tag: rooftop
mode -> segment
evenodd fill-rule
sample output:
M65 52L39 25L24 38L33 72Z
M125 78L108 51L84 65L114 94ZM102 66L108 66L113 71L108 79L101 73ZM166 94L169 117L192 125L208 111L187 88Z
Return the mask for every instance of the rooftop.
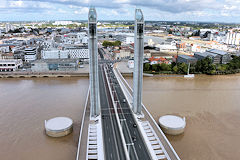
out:
M193 56L183 55L178 55L178 57L179 57L190 60L195 60L197 58L191 57Z
M204 53L199 52L195 52L197 53L194 53L194 55L198 55L200 56L207 57L209 56L214 57L218 55L213 53L207 52L202 52Z
M221 50L213 49L211 49L209 50L206 51L208 52L216 54L223 55L229 54L226 52Z

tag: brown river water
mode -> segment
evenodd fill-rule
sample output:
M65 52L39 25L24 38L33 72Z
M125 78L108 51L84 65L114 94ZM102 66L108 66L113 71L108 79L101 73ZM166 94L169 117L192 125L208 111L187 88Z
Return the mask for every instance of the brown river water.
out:
M74 160L76 154L80 124L88 87L88 79L80 78L60 78L56 79L52 78L41 78L39 79L0 79L0 159L5 160ZM57 139L58 138L50 138L44 134L44 120L58 116L66 116L72 118L74 122L74 130L72 134L66 137Z
M76 155L80 123L88 87L88 78L41 78L39 79L0 79L0 160L11 160L15 159L22 160L74 160ZM167 114L174 114L186 117L187 123L185 133L179 136L167 136L182 160L238 160L240 156L240 75L232 75L230 76L198 76L193 79L175 78L144 78L143 95L143 102L156 120L161 116ZM74 120L74 133L66 137L57 139L47 137L44 132L44 120L52 118L58 116L68 116ZM132 79L127 77L127 81L132 85Z

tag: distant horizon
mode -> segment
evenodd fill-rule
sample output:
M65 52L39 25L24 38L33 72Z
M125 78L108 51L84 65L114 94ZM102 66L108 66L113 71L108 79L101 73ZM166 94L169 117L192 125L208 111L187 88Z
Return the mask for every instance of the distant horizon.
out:
M240 21L239 23L235 22L219 22L215 21L217 22L211 21L196 21L180 20L145 20L145 22L175 22L188 23L186 22L191 23L203 23L216 24L214 23L221 24L234 24L238 25L239 24L240 26ZM61 20L17 20L13 21L15 20L9 21L1 21L0 19L0 23L6 23L11 22L9 23L16 22L20 22L18 23L23 22L48 22L65 21L82 22L86 22L89 20L81 20L65 19L67 20L61 19L63 20L59 19ZM100 20L102 19L98 20L98 22L117 22L115 21L124 22L134 22L134 20Z

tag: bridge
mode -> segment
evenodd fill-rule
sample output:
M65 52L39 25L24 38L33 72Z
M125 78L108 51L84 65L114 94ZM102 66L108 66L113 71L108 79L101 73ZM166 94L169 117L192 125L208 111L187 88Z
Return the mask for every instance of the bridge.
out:
M85 105L80 132L76 160L144 160L180 160L180 159L162 131L146 108L142 103L142 87L143 73L144 31L144 20L142 11L140 9L136 9L135 14L135 31L134 68L134 80L133 91L117 68L117 63L104 57L105 54L103 49L98 48L97 39L97 16L95 8L89 8L89 42L90 64L90 85Z

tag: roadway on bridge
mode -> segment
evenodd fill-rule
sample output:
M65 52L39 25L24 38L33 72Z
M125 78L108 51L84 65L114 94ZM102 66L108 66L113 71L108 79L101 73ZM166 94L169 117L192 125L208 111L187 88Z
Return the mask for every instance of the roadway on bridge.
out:
M144 140L141 134L139 129L138 129L130 107L126 101L126 98L115 76L113 72L112 66L109 65L108 68L109 77L112 85L113 85L112 88L115 92L114 97L118 103L117 104L117 108L119 117L122 122L122 127L125 139L127 144L132 144L134 144L133 145L130 151L130 155L129 155L131 160L143 160L141 159L147 160L151 160L151 158L146 145L145 146ZM127 147L131 147L131 145L130 146Z
M133 116L131 109L126 100L125 96L113 72L113 68L110 64L115 62L110 60L104 59L104 57L105 53L103 49L99 49L99 53L101 59L99 63L105 65L105 66L110 83L111 83L110 86L114 92L113 95L114 95L114 99L117 103L117 111L120 119L124 137L126 142L129 154L130 159L133 160L151 160L151 158L146 145L145 146L144 140L141 134L139 129L135 125L136 123ZM100 90L102 90L103 86L110 85L106 83L105 76L103 70L104 69L100 67L103 74L99 75L101 80L99 80L100 84ZM115 115L115 112L112 103L111 103L109 108L112 108L111 113ZM119 133L119 129L117 123L115 129L115 134ZM100 91L100 100L102 96L102 98L104 102L104 97L102 93ZM105 109L102 109L102 114L107 114ZM104 115L103 121L107 119ZM116 116L113 116L115 122ZM105 145L110 145L105 143L104 146L109 147ZM105 79L105 84L101 84L104 82ZM110 97L107 92L108 97ZM111 100L107 100L111 102L112 102ZM121 137L118 138L121 139ZM104 87L107 88L109 87ZM110 99L112 98L107 98ZM103 126L104 128L104 123Z
M100 103L101 107L102 123L103 134L104 146L104 151L105 159L108 160L126 160L125 151L124 153L123 143L122 139L120 135L120 131L118 127L117 121L112 101L111 99L109 90L107 84L108 86L106 79L105 74L102 68L102 64L100 64L99 67L99 85Z

